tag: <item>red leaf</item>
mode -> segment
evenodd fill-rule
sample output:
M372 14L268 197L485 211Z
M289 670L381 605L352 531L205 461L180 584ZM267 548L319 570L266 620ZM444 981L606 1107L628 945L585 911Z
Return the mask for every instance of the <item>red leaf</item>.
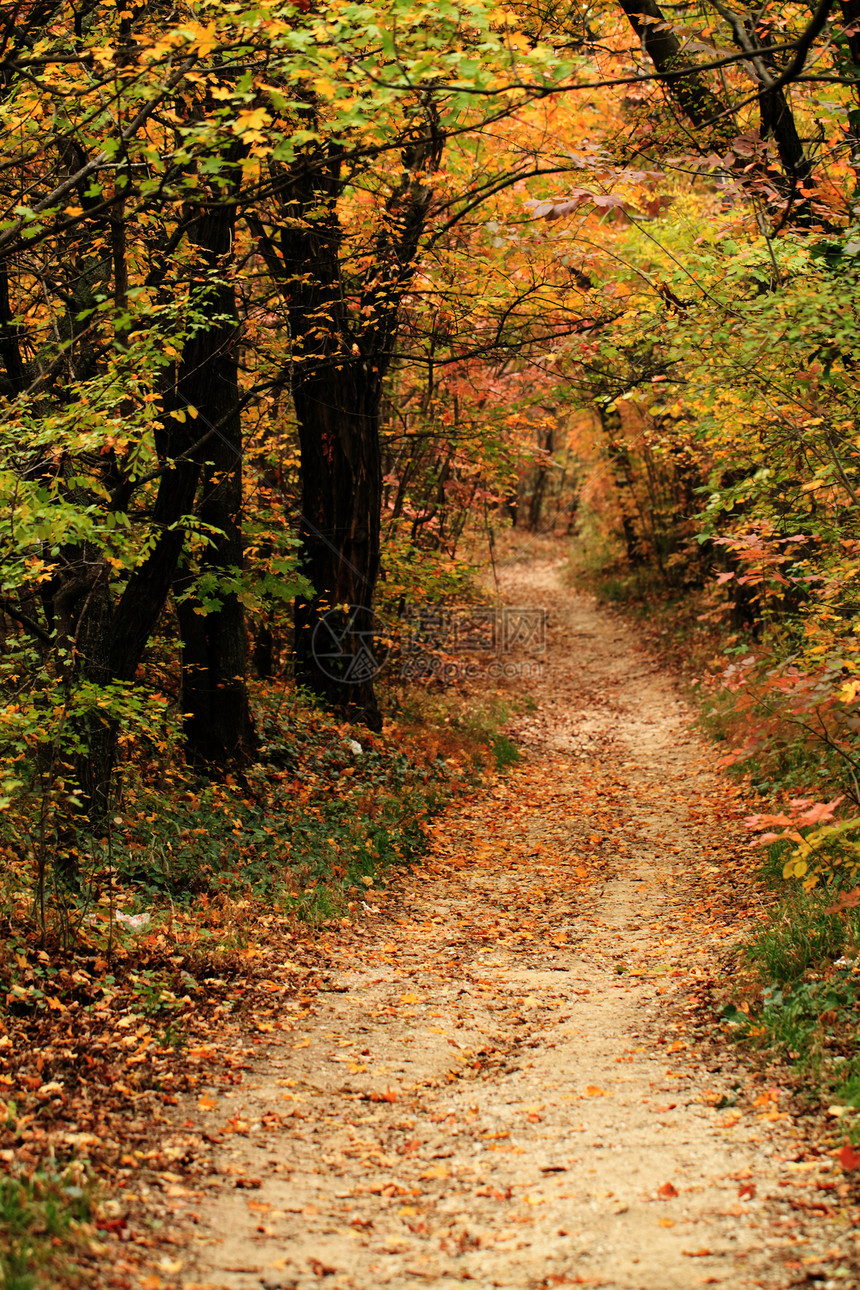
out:
M850 1143L846 1143L839 1152L839 1162L844 1171L851 1171L860 1169L860 1152L856 1151Z

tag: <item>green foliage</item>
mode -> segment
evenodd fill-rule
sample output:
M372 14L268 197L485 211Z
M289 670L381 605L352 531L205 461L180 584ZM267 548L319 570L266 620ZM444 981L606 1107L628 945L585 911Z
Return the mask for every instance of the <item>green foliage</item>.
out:
M860 1003L860 977L857 972L860 943L860 912L856 906L839 907L839 885L806 890L781 878L787 844L783 841L772 846L762 871L781 894L779 901L744 940L738 954L746 971L741 975L744 1004L730 1003L722 1012L729 1034L755 1052L775 1056L790 1064L800 1083L817 1096L853 1106L851 1091L839 1091L860 1073L860 1043L855 1020Z
M491 743L496 769L500 771L512 766L522 760L522 754L517 746L511 739L504 735L495 736Z
M85 1227L91 1216L92 1203L89 1188L82 1185L79 1172L71 1170L62 1173L37 1172L29 1176L15 1175L0 1178L0 1273L3 1290L38 1290L42 1287L68 1282L67 1278L75 1275L73 1262L76 1246L84 1253L92 1230Z
M834 892L822 891L809 892L797 891L781 901L744 945L743 956L756 970L763 981L780 985L798 981L810 969L821 969L839 957L860 933L860 918L827 912L834 903Z

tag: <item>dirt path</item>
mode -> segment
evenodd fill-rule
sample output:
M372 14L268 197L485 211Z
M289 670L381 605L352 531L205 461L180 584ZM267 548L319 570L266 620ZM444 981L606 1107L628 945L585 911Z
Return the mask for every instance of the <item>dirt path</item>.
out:
M705 1059L692 1048L683 1008L714 970L715 952L728 934L715 880L727 858L719 817L727 800L705 767L709 752L689 731L690 713L628 629L560 586L557 566L509 569L504 586L511 603L547 605L552 617L544 678L529 687L540 705L512 731L528 755L484 798L439 820L432 856L377 913L369 892L367 921L334 970L331 990L287 1006L267 1059L233 1092L213 1088L197 1120L231 1134L216 1158L220 1175L196 1202L184 1258L185 1285L275 1290L450 1287L469 1279L483 1287L536 1288L585 1284L631 1290L672 1290L710 1284L732 1287L857 1286L855 1244L840 1206L840 1173L829 1158L803 1160L779 1091L762 1082L749 1095L729 1058Z

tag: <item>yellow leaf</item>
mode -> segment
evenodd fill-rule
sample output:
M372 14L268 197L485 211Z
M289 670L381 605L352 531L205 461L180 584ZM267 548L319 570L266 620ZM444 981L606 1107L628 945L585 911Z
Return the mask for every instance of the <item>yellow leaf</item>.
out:
M260 107L255 109L246 110L240 113L233 125L233 130L235 134L243 135L253 132L258 134L263 127L271 123L272 117L265 108Z
M190 38L190 43L204 56L217 46L219 42L213 22L204 27L198 24L193 24L185 29Z

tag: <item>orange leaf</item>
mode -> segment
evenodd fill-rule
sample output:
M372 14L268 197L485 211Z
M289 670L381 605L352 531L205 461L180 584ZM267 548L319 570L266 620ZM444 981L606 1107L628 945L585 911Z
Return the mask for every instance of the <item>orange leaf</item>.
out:
M856 1151L850 1143L846 1143L839 1152L839 1162L844 1171L851 1171L860 1169L860 1152Z
M397 1092L387 1087L385 1092L371 1091L368 1096L368 1100L375 1102L387 1102L392 1103L397 1101Z

